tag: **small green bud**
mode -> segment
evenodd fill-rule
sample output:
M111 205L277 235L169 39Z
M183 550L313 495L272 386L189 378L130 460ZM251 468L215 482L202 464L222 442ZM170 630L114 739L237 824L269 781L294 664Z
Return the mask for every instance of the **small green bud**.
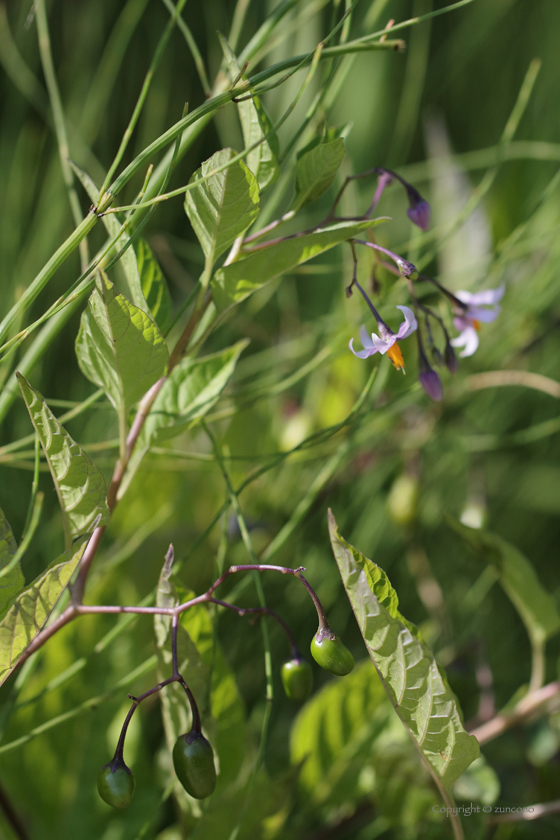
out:
M132 773L122 759L114 758L112 761L102 767L99 772L97 778L97 786L100 797L110 806L121 809L127 808L133 798L135 787L135 781Z
M216 775L213 752L211 745L200 732L192 730L178 738L173 749L173 761L177 777L187 792L196 799L204 799L213 793L216 783Z
M329 629L323 629L319 628L312 640L311 645L311 653L316 662L323 668L338 676L344 676L351 672L354 666L354 659L351 653L342 642L338 636Z
M312 671L310 663L304 657L299 656L283 663L281 670L281 678L286 695L292 700L299 702L303 702L310 695L312 686Z

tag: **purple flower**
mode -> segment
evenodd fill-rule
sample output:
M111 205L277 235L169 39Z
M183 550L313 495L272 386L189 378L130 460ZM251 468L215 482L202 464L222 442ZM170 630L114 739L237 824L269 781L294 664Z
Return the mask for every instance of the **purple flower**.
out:
M427 201L421 198L417 192L416 195L419 200L417 201L412 199L410 191L409 192L410 206L406 213L412 222L424 231L427 231L430 221L430 206Z
M435 401L441 401L443 396L443 390L440 378L436 371L431 368L424 351L421 343L420 334L418 334L418 342L419 356L418 360L419 380L422 387L431 399Z
M386 352L397 370L404 369L404 360L396 341L406 338L418 328L418 322L413 312L408 306L398 306L404 316L404 320L396 334L377 316L379 335L372 333L371 338L363 325L360 330L360 338L365 349L360 351L353 350L353 337L349 343L349 348L358 358L365 359L378 352L384 355Z
M456 292L455 296L463 305L454 318L454 326L460 331L460 335L450 341L451 345L455 347L465 347L459 356L466 357L473 355L479 344L478 332L481 323L490 323L496 319L501 309L499 303L505 292L505 284L497 288L474 293L463 291Z
M443 390L441 381L439 376L435 370L429 369L419 375L419 380L422 387L431 399L435 401L441 401L443 396Z

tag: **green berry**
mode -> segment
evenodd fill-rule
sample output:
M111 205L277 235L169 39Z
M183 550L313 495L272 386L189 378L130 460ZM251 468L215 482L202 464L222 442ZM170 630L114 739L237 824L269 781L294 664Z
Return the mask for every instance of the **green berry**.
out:
M351 672L354 666L354 659L352 655L336 634L329 629L323 629L319 628L311 643L311 653L316 662L323 668L338 676L344 676Z
M103 766L100 770L97 777L97 786L100 797L109 805L116 808L123 809L127 807L132 800L135 788L135 781L132 773L122 759L114 758L111 762Z
M312 671L310 663L300 655L283 663L281 670L281 678L285 692L288 698L298 702L302 702L307 699L311 691L312 685Z
M192 730L187 733L179 736L173 749L173 761L177 777L187 792L196 799L204 799L213 793L216 783L216 775L213 752L211 745L200 732Z

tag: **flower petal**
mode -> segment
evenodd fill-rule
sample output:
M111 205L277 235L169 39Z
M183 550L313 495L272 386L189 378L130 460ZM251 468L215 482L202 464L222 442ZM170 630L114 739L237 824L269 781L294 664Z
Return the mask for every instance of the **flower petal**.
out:
M496 304L491 308L483 308L476 306L469 306L468 311L468 318L479 321L483 323L489 323L494 321L498 316L502 307Z
M365 349L371 349L373 346L372 340L369 333L367 331L364 325L360 329L360 338Z
M365 359L376 352L376 349L372 348L365 349L361 351L355 351L353 347L353 337L349 342L349 347L353 354L361 359Z
M467 291L462 290L455 293L455 296L462 302L468 305L491 305L500 301L504 295L505 291L505 284L503 284L495 289L490 289L472 293Z
M398 309L401 310L404 316L405 320L400 326L397 335L397 339L404 339L417 329L418 323L413 311L408 306L397 306Z
M397 339L397 335L392 334L386 339L381 338L374 334L372 334L372 338L374 347L374 352L379 352L384 355L395 343Z
M463 330L459 336L451 340L451 345L455 347L462 347L466 348L459 354L462 357L467 357L473 355L477 348L478 348L479 342L478 334L474 327L468 327Z

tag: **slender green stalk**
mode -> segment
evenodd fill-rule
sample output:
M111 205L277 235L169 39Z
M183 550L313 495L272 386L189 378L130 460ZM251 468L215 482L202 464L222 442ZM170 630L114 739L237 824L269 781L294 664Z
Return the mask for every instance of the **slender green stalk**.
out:
M45 4L45 0L36 0L35 7L40 52L43 70L51 104L54 124L56 134L63 177L75 226L79 226L83 217L77 193L75 189L73 173L69 161L70 156L65 117L53 63ZM88 251L87 242L84 237L79 244L80 258L83 272L88 262Z
M175 6L172 0L163 0L166 7L172 14L177 16L177 24L184 37L192 56L201 84L204 93L207 98L211 95L211 88L202 57L190 29L177 11Z

